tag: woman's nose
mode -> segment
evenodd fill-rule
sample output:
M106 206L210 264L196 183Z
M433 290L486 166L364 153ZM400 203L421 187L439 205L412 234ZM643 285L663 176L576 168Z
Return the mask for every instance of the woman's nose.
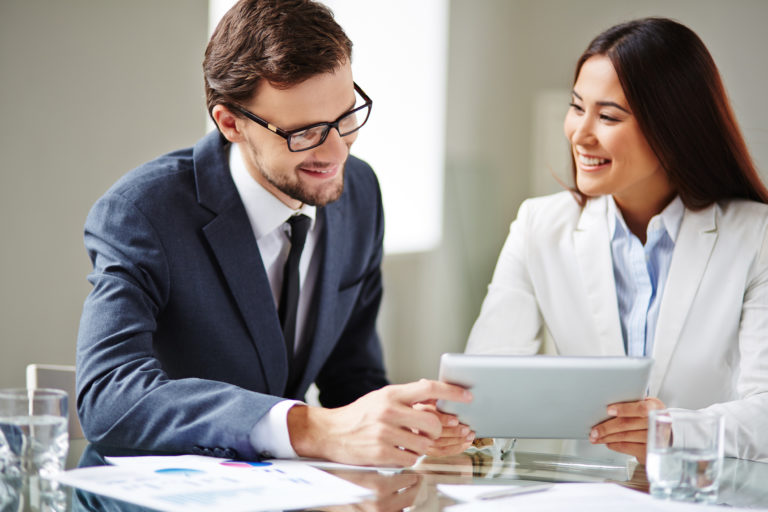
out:
M595 143L596 139L591 121L586 115L575 120L575 128L571 137L571 141L573 144L584 145L591 145Z

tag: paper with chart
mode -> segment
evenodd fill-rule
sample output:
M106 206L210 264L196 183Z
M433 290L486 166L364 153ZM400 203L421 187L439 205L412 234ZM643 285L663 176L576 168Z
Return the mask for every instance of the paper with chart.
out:
M194 512L206 510L251 511L304 508L356 502L372 496L371 491L303 463L292 461L246 462L192 455L176 456L124 457L106 458L112 465L76 469L59 474L56 479L64 484L124 501L169 512Z

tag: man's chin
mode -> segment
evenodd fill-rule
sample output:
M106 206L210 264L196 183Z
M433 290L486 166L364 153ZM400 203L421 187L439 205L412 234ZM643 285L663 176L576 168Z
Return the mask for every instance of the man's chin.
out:
M343 181L337 188L331 191L325 191L322 193L306 196L303 201L304 203L312 206L321 207L336 201L340 198L343 192Z
M300 186L293 189L283 190L289 197L308 205L319 207L327 205L339 199L343 193L344 183L342 178L337 181L335 179L334 182L325 184L321 187L312 187L312 188Z
M343 170L340 170L338 175L327 181L319 183L315 180L310 180L301 183L294 198L312 206L321 207L336 201L340 198L343 192L344 186Z

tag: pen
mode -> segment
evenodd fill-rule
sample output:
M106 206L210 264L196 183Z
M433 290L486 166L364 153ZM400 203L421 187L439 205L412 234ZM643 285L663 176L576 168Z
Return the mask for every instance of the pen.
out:
M477 499L485 500L505 497L520 494L537 492L546 490L552 487L552 484L541 484L537 485L511 486L508 489L496 490L485 493L482 493L476 496Z

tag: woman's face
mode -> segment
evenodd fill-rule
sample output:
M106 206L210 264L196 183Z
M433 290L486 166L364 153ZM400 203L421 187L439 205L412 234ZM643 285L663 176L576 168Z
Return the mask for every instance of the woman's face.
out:
M659 162L641 131L629 107L615 70L610 60L603 56L594 56L585 61L580 71L572 93L572 102L564 123L564 132L570 143L576 166L576 183L579 190L589 196L612 194L619 204L656 203L671 194L671 186Z

